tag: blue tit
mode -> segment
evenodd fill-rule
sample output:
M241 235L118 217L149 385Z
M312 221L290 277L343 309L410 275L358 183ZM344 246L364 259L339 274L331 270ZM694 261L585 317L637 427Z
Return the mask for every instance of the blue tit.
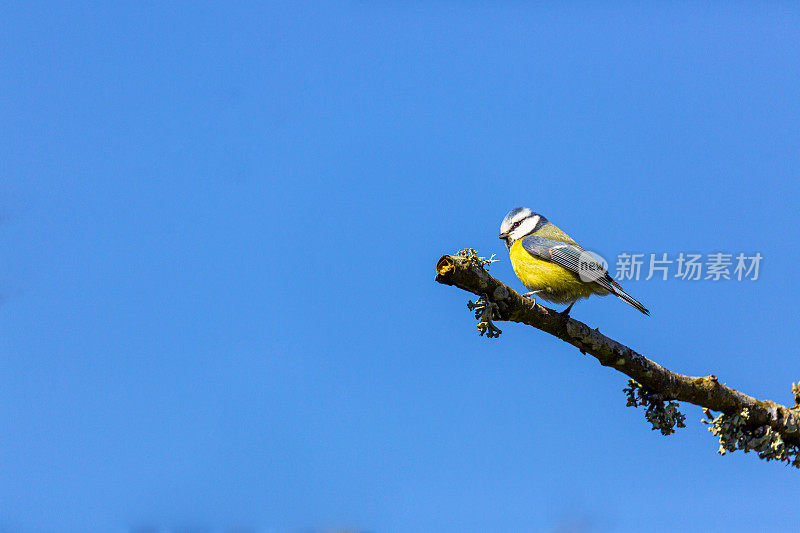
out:
M510 211L502 221L499 238L504 240L508 249L511 263L516 275L529 291L525 296L535 295L550 302L570 305L563 313L568 314L573 304L578 300L594 294L602 296L613 294L648 316L650 312L639 302L624 291L618 283L614 281L600 262L565 233L542 216L525 207L519 207Z

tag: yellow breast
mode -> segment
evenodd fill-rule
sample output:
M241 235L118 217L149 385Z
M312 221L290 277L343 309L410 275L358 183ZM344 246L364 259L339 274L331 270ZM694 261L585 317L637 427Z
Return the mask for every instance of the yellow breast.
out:
M509 251L511 263L515 273L528 290L533 291L542 290L536 296L555 303L570 303L576 300L587 297L592 294L607 295L607 291L595 283L585 283L574 273L552 262L534 257L522 247L522 239L515 241Z

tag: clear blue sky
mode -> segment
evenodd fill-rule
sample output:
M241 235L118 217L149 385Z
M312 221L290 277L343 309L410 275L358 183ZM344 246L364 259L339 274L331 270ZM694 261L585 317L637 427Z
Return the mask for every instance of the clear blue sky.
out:
M4 5L0 39L0 531L231 531L459 531L736 531L793 529L798 524L800 471L739 453L721 458L696 406L684 405L689 427L668 438L650 430L640 409L625 408L624 377L539 331L505 323L499 340L478 337L465 292L433 283L437 257L467 246L500 257L491 272L521 290L497 235L503 215L519 204L544 214L587 247L612 257L621 252L760 252L764 258L757 282L627 281L624 287L653 311L650 319L609 297L579 303L572 315L682 373L715 375L746 393L790 404L790 382L800 380L796 338L800 143L800 9L792 3L733 3L725 8L629 4L606 9L579 2L562 7L512 2L499 7L475 2L180 4L26 3Z

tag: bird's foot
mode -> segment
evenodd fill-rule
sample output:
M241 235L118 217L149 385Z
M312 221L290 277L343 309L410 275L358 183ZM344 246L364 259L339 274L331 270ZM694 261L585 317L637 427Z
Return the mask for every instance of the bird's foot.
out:
M537 291L532 291L522 294L522 297L527 299L531 301L532 303L532 309L536 307L537 303L535 299L533 296L543 291L541 290L535 290Z

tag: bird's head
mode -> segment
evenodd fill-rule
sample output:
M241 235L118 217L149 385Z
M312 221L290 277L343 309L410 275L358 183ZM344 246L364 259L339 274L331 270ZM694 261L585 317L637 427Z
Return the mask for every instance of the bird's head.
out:
M546 218L533 212L528 207L518 207L513 209L506 215L501 224L500 233L499 238L505 241L507 248L511 247L515 241L532 233L549 222Z

